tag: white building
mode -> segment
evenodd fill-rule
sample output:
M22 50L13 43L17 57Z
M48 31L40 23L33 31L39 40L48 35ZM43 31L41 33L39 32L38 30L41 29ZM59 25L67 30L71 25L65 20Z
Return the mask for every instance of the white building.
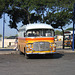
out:
M4 47L9 47L7 46L15 45L15 40L17 39L4 39ZM2 44L3 42L1 38L0 43L0 47L2 47Z

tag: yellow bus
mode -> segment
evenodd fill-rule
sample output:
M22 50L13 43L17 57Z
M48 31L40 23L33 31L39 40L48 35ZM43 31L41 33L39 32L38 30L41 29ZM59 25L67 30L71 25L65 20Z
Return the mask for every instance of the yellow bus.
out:
M54 28L51 26L47 24L40 23L40 24L35 23L33 24L24 25L19 29L18 36L18 47L19 51L23 53L27 56L33 55L36 54L34 55L39 54L51 54L56 53L56 45L54 41Z
M73 31L69 30L68 30L64 32L64 46L67 47L72 47L73 37ZM74 32L74 39L75 37L75 30ZM74 42L75 44L75 41Z

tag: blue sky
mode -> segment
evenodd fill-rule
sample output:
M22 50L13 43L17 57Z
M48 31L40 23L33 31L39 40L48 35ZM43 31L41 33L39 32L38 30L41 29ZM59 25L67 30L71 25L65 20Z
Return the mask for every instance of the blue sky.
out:
M8 26L9 24L9 16L8 18L7 14L5 14L5 21L6 19L5 23L6 21L5 26L5 36L13 36L17 34L17 30L16 29L12 29ZM3 18L1 18L0 21L0 34L3 34ZM19 23L19 27L18 28L23 24Z
M9 24L9 16L8 18L7 14L5 14L5 21L6 19L5 28L5 36L13 36L17 34L17 30L16 29L12 29L8 26ZM1 18L0 21L0 34L3 34L3 18ZM64 27L64 29L68 28L73 27L73 23L68 26ZM19 23L18 26L18 30L22 24L23 23Z

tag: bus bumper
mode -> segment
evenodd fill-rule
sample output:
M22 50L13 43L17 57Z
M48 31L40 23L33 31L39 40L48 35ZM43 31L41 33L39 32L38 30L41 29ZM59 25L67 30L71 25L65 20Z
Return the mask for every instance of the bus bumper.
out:
M40 52L34 51L36 52L26 52L27 55L34 54L55 54L56 52L56 51L44 52Z

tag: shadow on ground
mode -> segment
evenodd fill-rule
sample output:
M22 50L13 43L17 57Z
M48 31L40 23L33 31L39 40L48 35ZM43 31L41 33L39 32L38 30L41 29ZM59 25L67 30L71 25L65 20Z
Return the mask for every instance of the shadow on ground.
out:
M25 58L29 59L56 59L63 58L61 57L65 55L64 54L56 53L56 54L44 55L32 55Z

